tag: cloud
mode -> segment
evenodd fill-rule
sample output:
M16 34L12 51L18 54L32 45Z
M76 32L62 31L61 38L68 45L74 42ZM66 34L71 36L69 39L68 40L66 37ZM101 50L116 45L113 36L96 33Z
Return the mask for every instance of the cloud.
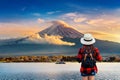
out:
M99 30L100 27L100 31L101 30L105 29L105 27L116 24L116 20L117 21L115 17L115 19L110 17L112 15L107 16L109 15L102 14L97 16L92 14L82 14L78 12L72 12L70 13L66 13L60 16L59 19L61 19L67 22L71 25L78 29L79 30L83 31L84 30L90 30L88 29L92 30L91 29L95 30Z
M56 12L47 12L47 14L54 14Z
M66 13L58 17L61 19L68 20L66 19L71 20L72 20L77 17L77 13Z
M97 25L96 26L100 25L100 24L105 26L108 25L116 23L117 22L113 20L103 19L99 19L101 18L97 19L92 19L87 21L86 23L90 25L95 25L93 26Z
M90 19L86 21L86 23L87 25L92 27L93 30L104 32L111 33L116 34L114 33L119 33L120 27L120 19L116 18L111 18L109 15L109 18L103 17L105 18L102 17L98 19L99 18L94 19ZM107 15L107 17L108 17L108 16Z
M42 15L39 13L33 13L32 15L38 17Z
M67 13L62 16L64 17L76 17L78 15L75 13Z
M49 14L49 15L61 12L62 11L51 11L46 13Z
M55 21L51 21L51 23L55 26L57 26L61 24L62 25L64 25L64 27L72 27L64 21L62 20L57 20Z
M59 19L61 19L69 23L69 25L73 26L75 28L80 32L84 33L89 32L94 33L95 37L96 37L103 40L108 40L112 41L111 40L116 42L120 42L119 40L120 38L119 38L120 36L117 34L120 34L120 14L118 14L120 11L120 9L116 9L118 10L114 10L108 13L109 12L104 12L100 14L82 14L78 12L64 13L66 14L60 15Z
M75 12L69 12L71 13L66 13L60 16L60 17L69 18L81 18L87 16L86 14L82 14Z
M22 37L30 35L40 31L41 29L41 27L40 27L36 24L33 22L34 23L30 22L26 22L22 23L0 23L0 36L5 37L13 38L14 37Z
M74 22L82 22L86 20L86 18L76 18L75 17Z
M107 40L116 42L120 42L120 41L118 41L120 38L119 34L114 34L105 32L97 31L91 31L86 33L91 33L95 38L103 40Z
M84 21L88 19L87 18L86 15L77 13L78 12L75 12L71 13L67 13L60 16L59 18L69 22L71 21L72 22L79 23Z
M117 32L115 31L118 27L119 30L120 24L120 17L119 17L115 15L112 15L116 12L109 14L111 13L108 14L104 14L106 13L96 16L89 14L83 14L75 12L72 13L67 13L60 16L60 18L64 19L63 20L68 22L69 24L82 31L85 30L83 31L87 30L85 31L92 30L96 30L104 32L104 31L108 32L110 31ZM118 10L117 11L118 13Z
M35 34L33 35L29 38L31 41L38 43L47 44L61 45L66 45L71 46L75 45L75 43L63 41L61 39L63 38L60 36L52 36L54 35L48 36L46 33L43 39L39 34Z
M41 23L45 22L45 20L40 18L39 17L37 21L39 22L37 23Z
M92 20L88 20L86 23L90 25L94 25L99 23L99 24L104 20L102 19L90 19Z

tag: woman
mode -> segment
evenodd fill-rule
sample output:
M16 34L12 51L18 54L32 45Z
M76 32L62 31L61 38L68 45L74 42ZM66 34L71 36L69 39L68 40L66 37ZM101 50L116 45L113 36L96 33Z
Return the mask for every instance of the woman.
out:
M77 61L80 62L81 62L81 66L80 70L82 78L82 80L95 80L95 74L96 74L98 70L96 64L96 60L99 61L103 60L102 59L102 58L99 52L98 48L94 47L93 45L96 41L95 42L95 38L93 38L91 34L87 33L88 34L84 34L84 35L81 39L80 41L82 45L83 43L83 45L79 50L77 57Z

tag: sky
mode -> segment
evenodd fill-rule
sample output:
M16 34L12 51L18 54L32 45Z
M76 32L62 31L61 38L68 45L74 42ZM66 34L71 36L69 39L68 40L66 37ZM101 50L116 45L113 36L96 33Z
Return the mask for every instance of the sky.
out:
M21 37L29 35L31 35L44 29L48 27L49 27L51 21L60 20L61 20L67 23L76 29L80 32L85 33L89 33L93 34L94 37L103 40L107 40L111 41L120 42L120 0L0 0L0 39L12 38Z

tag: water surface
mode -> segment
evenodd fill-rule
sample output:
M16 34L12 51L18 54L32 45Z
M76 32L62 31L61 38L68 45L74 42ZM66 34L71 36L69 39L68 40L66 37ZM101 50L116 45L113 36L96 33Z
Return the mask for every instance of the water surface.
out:
M78 63L70 63L62 64L46 63L0 63L0 80L81 80L81 77L79 72L80 64ZM96 76L96 80L119 80L120 78L120 71L119 66L120 68L120 63L97 63L99 71L97 75Z

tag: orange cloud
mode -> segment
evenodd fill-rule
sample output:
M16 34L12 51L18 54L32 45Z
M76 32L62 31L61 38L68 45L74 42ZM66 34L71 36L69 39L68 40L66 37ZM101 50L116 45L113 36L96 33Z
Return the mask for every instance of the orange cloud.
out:
M0 35L2 36L3 35L9 37L21 37L33 34L40 31L41 29L37 26L33 25L35 26L31 25L27 24L29 25L20 24L8 23L0 23Z
M91 31L89 32L84 32L87 33L91 33L95 38L103 40L107 40L116 42L120 42L119 39L120 41L120 35L118 34L112 34L98 31Z
M70 25L74 26L74 28L75 28L79 31L83 33L90 32L95 35L96 38L104 40L108 40L111 41L120 42L120 34L119 36L120 32L120 18L118 13L120 12L120 8L119 10L117 10L113 12L105 14L102 14L97 16L86 14L82 14L74 12L76 13L67 13L62 15L61 18L66 21L69 22ZM78 23L78 22L82 22L83 23Z
M66 45L71 46L75 45L75 43L63 41L61 36L57 35L59 36L56 35L55 37L54 35L48 36L46 33L43 39L39 34L35 34L33 35L29 38L32 42L40 43L45 44L47 43L48 44L63 45Z
M86 20L86 18L76 18L75 17L74 22L82 22Z
M111 20L107 19L102 19L98 18L100 19L93 19L86 21L87 24L93 26L99 26L97 27L102 26L109 26L115 24L117 24L117 21L115 20L109 19Z

